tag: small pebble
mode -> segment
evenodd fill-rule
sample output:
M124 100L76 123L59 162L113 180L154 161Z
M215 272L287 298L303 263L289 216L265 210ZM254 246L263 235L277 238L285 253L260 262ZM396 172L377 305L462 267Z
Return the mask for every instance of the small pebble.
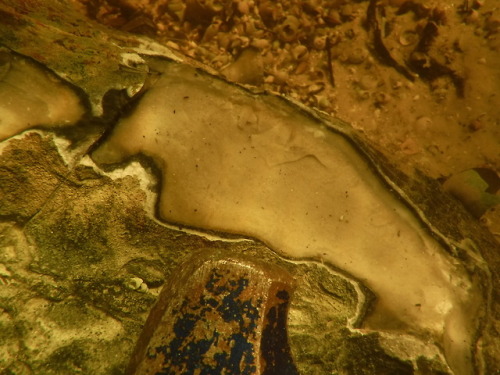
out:
M138 290L141 286L143 284L143 280L141 278L135 277L134 277L127 279L125 282L125 286L130 289L134 290Z
M4 264L0 264L0 276L9 277L11 277L11 273Z
M432 124L432 119L429 119L431 118L424 116L420 116L415 123L415 127L416 129L421 131L423 130L427 130Z

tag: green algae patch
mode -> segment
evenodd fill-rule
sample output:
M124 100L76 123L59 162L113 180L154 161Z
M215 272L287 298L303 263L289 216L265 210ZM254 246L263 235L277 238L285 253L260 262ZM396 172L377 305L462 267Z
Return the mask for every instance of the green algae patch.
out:
M110 177L98 172L88 161L71 169L61 161L53 136L29 133L18 139L10 140L2 155L4 163L14 168L23 168L27 181L35 181L40 172L40 165L30 160L47 161L46 173L56 182L50 195L33 215L15 216L2 224L0 261L8 266L10 276L2 276L9 287L0 289L1 323L7 336L2 348L5 358L1 363L3 371L12 372L28 369L36 373L63 374L73 371L97 374L115 374L123 372L149 310L156 300L160 288L175 267L194 252L212 249L230 254L241 254L283 267L294 276L297 287L290 304L289 330L292 354L297 358L297 367L305 374L327 368L337 368L335 354L345 337L355 334L344 327L358 325L372 300L359 283L325 265L312 261L297 262L283 259L263 244L254 240L218 237L208 233L191 234L178 228L165 225L154 218L146 209L147 194L137 176L131 173ZM25 200L10 201L12 211L19 211L26 205ZM47 186L40 180L40 184L32 183L32 195ZM26 187L16 183L9 193L16 195ZM154 177L150 174L148 185L155 187ZM14 145L17 151L7 151Z

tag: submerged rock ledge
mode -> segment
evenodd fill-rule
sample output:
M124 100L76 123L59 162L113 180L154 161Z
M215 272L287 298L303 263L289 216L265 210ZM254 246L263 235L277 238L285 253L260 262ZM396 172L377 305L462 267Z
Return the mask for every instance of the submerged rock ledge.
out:
M301 375L339 371L350 373L493 374L498 362L495 334L489 324L498 310L498 266L497 244L464 211L423 177L402 175L368 147L347 125L274 96L253 93L184 64L146 56L164 50L111 30L103 32L122 40L127 61L140 61L155 79L144 87L127 111L116 101L106 104L103 117L86 114L76 127L70 127L83 117L83 107L61 104L58 98L33 94L41 119L13 120L10 130L1 129L6 138L31 127L45 130L28 131L0 143L0 231L1 322L5 333L1 345L0 371L62 374L78 370L83 373L110 374L124 370L148 312L168 274L194 251L209 249L245 254L285 268L294 278L298 287L291 302L288 323L292 356ZM49 77L50 83L72 90L62 77L75 84L75 67L85 57L67 50L68 62L56 61L56 56L46 55L42 64L32 65L30 58L38 59L32 49L28 56L20 40L6 39L4 52L18 64L25 58L29 73ZM115 88L134 87L145 80L144 70L116 84L117 70L103 70L101 88L96 83L96 76L79 76L77 85L94 105ZM68 35L90 50L102 43ZM10 66L0 81L0 89L11 85ZM106 65L118 66L124 61L118 52ZM17 101L10 113L21 113L28 104ZM72 114L52 117L51 105ZM64 95L76 104L81 92ZM147 203L158 199L156 211ZM15 93L3 91L11 100ZM63 17L78 17L70 12Z

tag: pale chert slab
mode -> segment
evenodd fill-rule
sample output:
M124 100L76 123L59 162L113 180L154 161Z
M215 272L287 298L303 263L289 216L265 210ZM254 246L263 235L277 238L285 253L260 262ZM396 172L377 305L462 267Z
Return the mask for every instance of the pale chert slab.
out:
M447 254L446 250L432 237L408 208L391 193L354 146L342 135L329 129L326 124L309 117L275 97L254 95L239 88L180 64L166 63L157 67L164 74L144 94L132 113L120 120L110 136L91 156L100 164L119 163L138 153L152 157L162 172L162 186L158 208L160 217L168 222L187 226L250 236L263 241L279 253L288 257L322 259L365 283L377 295L378 301L370 317L363 324L367 329L387 331L412 331L423 337L430 336L443 347L449 364L457 374L472 374L474 341L478 327L476 318L480 304L480 288L471 280L463 266Z
M0 49L0 141L35 126L48 127L61 127L73 125L80 120L87 110L76 91L54 74L44 67L23 57Z

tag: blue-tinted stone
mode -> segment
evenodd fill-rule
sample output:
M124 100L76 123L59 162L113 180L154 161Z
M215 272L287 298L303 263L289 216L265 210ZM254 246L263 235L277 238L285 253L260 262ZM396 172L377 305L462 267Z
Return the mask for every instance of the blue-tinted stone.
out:
M215 374L265 375L298 374L290 353L286 326L289 300L293 289L293 279L285 270L239 256L229 256L221 253L197 254L177 270L161 292L157 305L153 308L147 321L128 369L128 374L182 375Z

